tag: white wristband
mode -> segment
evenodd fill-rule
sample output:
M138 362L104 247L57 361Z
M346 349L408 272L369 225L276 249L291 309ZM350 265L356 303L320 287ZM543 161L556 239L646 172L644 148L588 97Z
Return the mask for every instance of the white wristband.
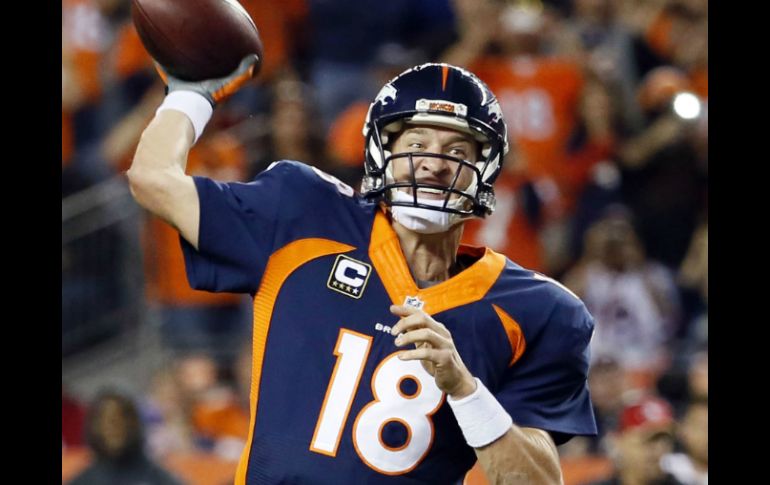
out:
M478 448L488 445L502 436L510 429L513 423L512 418L497 400L478 378L475 378L478 388L470 395L458 400L454 400L449 396L447 400L467 442L471 447Z
M156 111L156 115L164 110L174 110L179 111L186 115L192 123L195 134L194 142L198 142L197 141L211 117L213 112L213 108L209 101L202 95L192 91L179 90L169 93L164 99L161 105Z

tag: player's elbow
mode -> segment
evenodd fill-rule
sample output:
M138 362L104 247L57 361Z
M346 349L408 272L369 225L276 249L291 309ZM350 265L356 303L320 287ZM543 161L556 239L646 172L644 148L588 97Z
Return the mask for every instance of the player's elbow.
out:
M171 176L162 169L152 169L144 167L140 164L135 163L126 173L128 180L131 193L138 204L144 208L156 214L161 211L163 201L168 199L168 195L171 190Z
M558 485L563 483L558 453L555 445L546 432L532 428L518 428L506 434L502 438L485 449L477 450L480 462L491 484L500 485L517 484Z
M520 464L513 466L500 465L497 469L487 470L488 479L491 484L500 485L523 484L544 485L563 485L563 481L559 464L548 461L534 461L524 465Z

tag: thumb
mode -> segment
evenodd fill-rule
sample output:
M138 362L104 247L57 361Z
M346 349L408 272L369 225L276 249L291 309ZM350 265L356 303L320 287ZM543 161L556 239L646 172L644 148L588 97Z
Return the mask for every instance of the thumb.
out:
M220 81L219 88L212 92L211 95L216 104L228 98L245 84L252 78L255 71L256 64L260 58L255 54L250 54L243 58L238 67L232 74Z
M248 72L251 78L255 74L256 66L260 59L257 54L249 54L242 59L236 71L239 74L243 73Z

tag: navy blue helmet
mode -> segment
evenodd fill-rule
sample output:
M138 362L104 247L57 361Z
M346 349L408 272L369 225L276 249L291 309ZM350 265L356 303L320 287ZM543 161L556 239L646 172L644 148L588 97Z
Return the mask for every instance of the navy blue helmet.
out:
M365 175L361 190L365 196L384 200L388 204L439 210L451 213L459 220L474 216L483 217L493 212L495 203L493 184L501 169L503 159L508 150L507 130L499 102L483 81L467 70L443 63L427 63L407 70L394 78L385 85L370 106L363 131L365 138ZM457 176L448 188L418 183L411 158L415 153L391 153L390 149L394 138L409 125L428 125L454 129L471 135L480 144L479 156L475 163L448 155L418 153L421 157L426 156L446 159L473 171L473 182L465 189L455 187ZM440 206L420 204L416 195L419 188L443 191L447 195ZM399 158L408 158L412 173L409 181L394 181L391 162ZM407 202L391 200L393 191L401 187L411 187L414 197Z

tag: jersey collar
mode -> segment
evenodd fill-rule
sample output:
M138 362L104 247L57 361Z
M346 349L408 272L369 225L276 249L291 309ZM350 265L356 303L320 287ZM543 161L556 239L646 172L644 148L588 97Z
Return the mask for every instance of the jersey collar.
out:
M373 225L369 250L369 256L393 304L403 305L407 297L416 297L424 302L424 310L430 315L477 301L484 297L500 275L505 265L505 257L487 248L475 248L468 246L460 246L459 253L471 253L475 251L483 251L483 256L470 266L451 278L428 288L419 289L414 281L400 246L399 240L385 213L377 211Z

